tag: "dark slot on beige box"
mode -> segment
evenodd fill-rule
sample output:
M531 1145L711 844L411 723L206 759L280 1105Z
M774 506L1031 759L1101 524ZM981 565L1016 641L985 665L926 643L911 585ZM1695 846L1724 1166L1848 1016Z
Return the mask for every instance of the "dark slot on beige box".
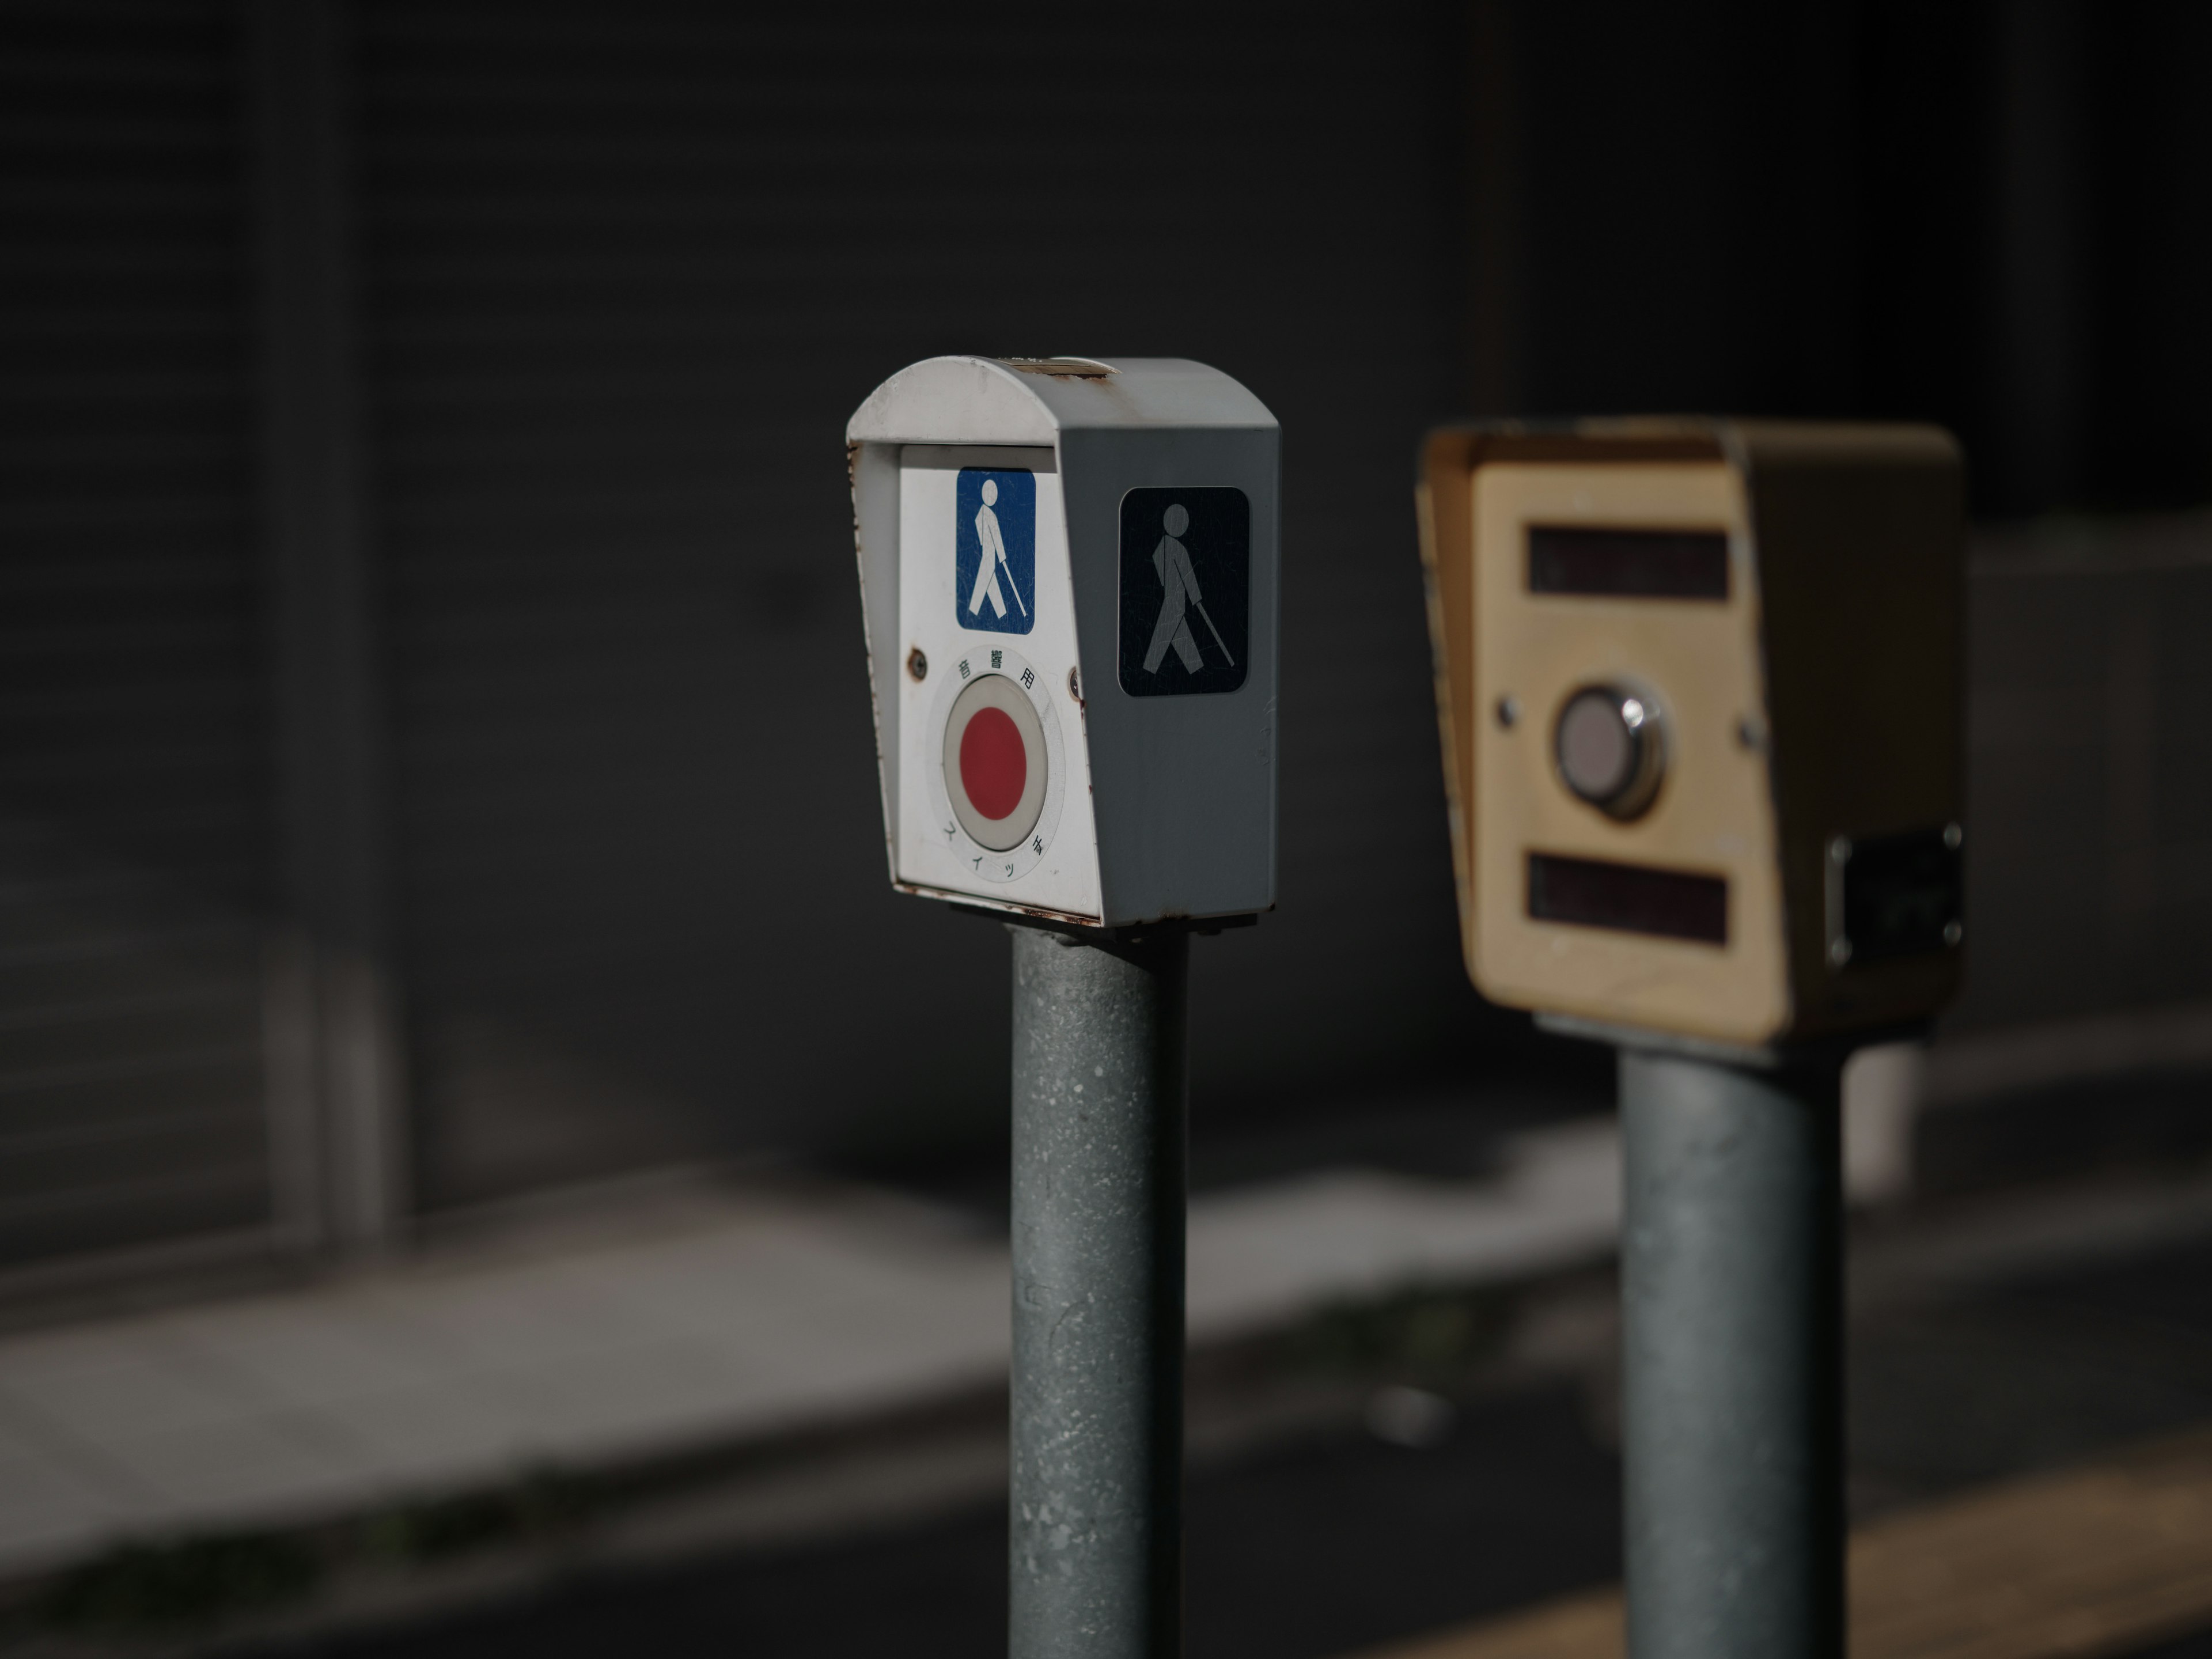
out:
M1588 526L1533 525L1528 530L1528 586L1532 593L1575 596L1725 600L1729 595L1728 538L1723 532L1592 528Z
M1720 878L1638 866L1534 853L1528 858L1527 907L1532 919L1717 945L1727 941L1727 882Z

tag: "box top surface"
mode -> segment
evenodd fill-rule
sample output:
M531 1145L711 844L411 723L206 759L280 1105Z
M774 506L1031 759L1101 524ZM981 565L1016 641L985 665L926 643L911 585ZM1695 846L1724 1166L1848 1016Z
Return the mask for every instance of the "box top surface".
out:
M1433 429L1424 442L1424 470L1457 465L1471 470L1498 462L1565 463L1580 465L1723 459L1746 473L1768 465L1900 462L1956 467L1960 460L1956 441L1943 428L1923 424L1681 416L1639 416L1554 421L1511 421L1446 426Z
M1062 431L1099 428L1184 428L1273 429L1279 423L1262 403L1233 378L1204 364L1183 359L1121 358L1109 364L1089 359L1006 359L960 356L930 358L902 370L878 387L850 417L848 442L1053 444Z

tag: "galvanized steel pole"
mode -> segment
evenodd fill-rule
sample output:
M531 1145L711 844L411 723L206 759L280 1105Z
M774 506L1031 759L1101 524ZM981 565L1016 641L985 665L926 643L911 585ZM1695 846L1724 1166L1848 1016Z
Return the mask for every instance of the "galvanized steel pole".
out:
M1010 1650L1016 1659L1173 1659L1182 1652L1182 1364L1183 1353L1188 929L1170 923L1124 942L1096 942L1013 925L1012 1283Z
M1790 1056L1772 1070L1624 1048L1619 1063L1626 1177L1623 1263L1627 1617L1631 1659L1842 1659L1844 1631L1841 1398L1840 1054Z

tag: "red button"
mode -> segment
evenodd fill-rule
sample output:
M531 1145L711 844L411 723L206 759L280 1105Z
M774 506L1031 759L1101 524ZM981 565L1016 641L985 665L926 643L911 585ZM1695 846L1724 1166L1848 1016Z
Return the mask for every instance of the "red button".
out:
M1027 763L1022 735L1012 719L1000 708L986 706L976 710L961 735L958 754L961 782L971 805L988 820L1003 820L1020 804L1027 781Z

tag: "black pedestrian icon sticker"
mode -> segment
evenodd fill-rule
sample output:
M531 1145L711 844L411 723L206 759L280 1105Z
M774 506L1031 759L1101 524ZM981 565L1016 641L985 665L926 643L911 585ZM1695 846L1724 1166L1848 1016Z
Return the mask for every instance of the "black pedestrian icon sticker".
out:
M1122 690L1136 696L1235 691L1245 682L1249 611L1249 506L1243 491L1234 488L1134 489L1123 497L1121 517L1119 678Z

